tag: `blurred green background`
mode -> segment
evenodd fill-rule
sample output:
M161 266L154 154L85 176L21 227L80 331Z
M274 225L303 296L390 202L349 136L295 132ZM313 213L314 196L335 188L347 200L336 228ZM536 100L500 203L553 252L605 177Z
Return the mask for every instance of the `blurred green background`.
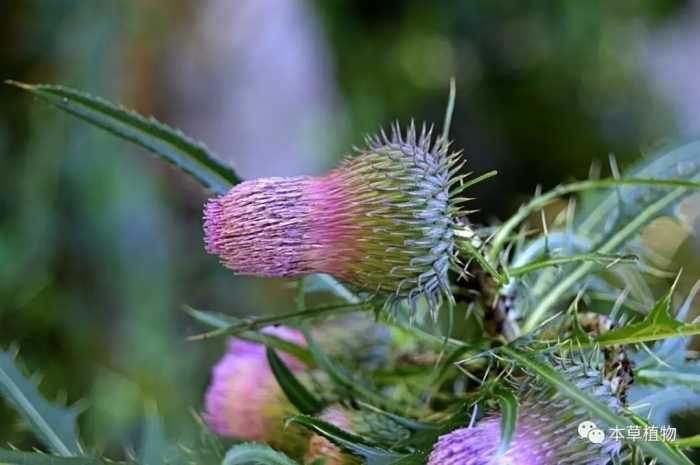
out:
M457 103L452 128L455 148L463 149L476 174L497 168L500 176L475 188L476 222L505 218L539 183L546 187L587 176L592 162L605 166L612 153L623 167L657 146L691 137L699 127L700 94L691 60L700 19L692 3L659 0L606 2L478 1L471 2L254 0L226 1L25 0L4 3L0 24L0 78L24 81L61 83L118 101L200 137L247 176L323 173L369 133L396 120L442 123L450 76L457 78ZM177 436L190 424L191 408L199 410L210 367L223 350L223 341L189 343L185 338L199 330L182 312L182 304L239 314L261 314L290 308L290 287L282 283L234 277L203 252L200 208L208 194L189 179L127 144L80 123L9 86L0 87L0 298L0 347L17 344L29 371L42 373L42 392L86 405L80 428L88 443L117 456L140 436L144 397L156 400L170 434ZM26 449L35 444L6 406L0 404L0 441ZM671 255L682 242L681 262L697 255L697 241L684 229L676 241L661 241Z

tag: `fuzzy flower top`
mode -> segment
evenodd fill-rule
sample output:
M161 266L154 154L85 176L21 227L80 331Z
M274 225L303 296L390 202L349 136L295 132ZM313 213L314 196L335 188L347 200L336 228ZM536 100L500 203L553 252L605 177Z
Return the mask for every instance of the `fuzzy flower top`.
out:
M523 423L518 424L516 434L512 441L510 450L500 458L496 457L499 444L501 428L500 423L500 417L493 417L480 422L478 426L470 428L461 428L441 437L429 460L428 465L545 465L553 462L545 461L544 457L547 450L542 447L546 445L538 442L539 434Z
M452 299L448 279L448 270L456 264L454 239L460 211L450 189L464 177L456 175L461 167L459 154L448 154L446 143L431 141L431 132L424 129L419 136L412 124L405 136L395 127L392 136L368 138L368 146L324 177L300 177L259 179L240 183L223 196L209 200L204 211L205 244L208 252L219 256L222 264L238 273L271 277L292 277L321 272L327 273L368 292L394 296L390 303L405 297L414 307L419 296L425 297L431 309L436 309L443 296Z
M206 411L203 418L218 435L268 443L273 443L281 434L284 416L293 412L292 408L278 384L268 364L264 345L236 339L232 339L226 354L213 369L212 381L205 397ZM266 332L296 343L304 344L303 336L298 331L280 327L278 328L266 328ZM293 372L304 371L304 365L294 358L282 353L281 357Z

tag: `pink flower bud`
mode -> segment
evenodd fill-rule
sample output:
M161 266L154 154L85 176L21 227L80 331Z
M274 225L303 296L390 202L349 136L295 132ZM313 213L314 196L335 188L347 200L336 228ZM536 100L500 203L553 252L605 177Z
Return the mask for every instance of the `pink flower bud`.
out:
M413 307L420 296L424 296L433 311L444 296L452 300L447 271L456 265L454 241L460 210L450 188L463 177L454 175L459 171L459 154L448 154L446 145L439 141L432 144L430 132L424 130L419 137L412 125L404 138L395 127L392 137L371 138L367 147L324 177L299 177L259 179L240 183L223 196L209 200L204 210L206 251L220 257L222 264L240 274L274 277L296 277L314 273L328 273L362 290L393 296L389 304L406 297Z
M279 386L268 364L264 346L260 344L236 339L232 339L227 353L213 369L212 382L205 396L206 412L203 418L218 435L272 444L278 442L283 433L284 419L288 414L294 414L294 410ZM266 332L299 344L305 344L304 339L300 332L286 328L266 328ZM285 354L280 355L293 372L300 372L304 370L304 365L296 359Z

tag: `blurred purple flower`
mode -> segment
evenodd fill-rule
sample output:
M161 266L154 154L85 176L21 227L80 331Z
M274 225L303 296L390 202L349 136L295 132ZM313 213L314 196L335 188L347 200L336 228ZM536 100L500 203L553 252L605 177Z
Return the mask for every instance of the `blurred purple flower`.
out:
M519 386L519 408L516 429L508 450L499 456L502 417L497 414L487 416L472 427L460 428L440 437L434 446L427 465L610 465L620 454L621 442L605 436L605 431L597 426L579 405L550 386L542 383L533 375L522 378L513 378L509 380L514 386ZM583 390L607 405L613 411L622 412L622 404L619 398L621 391L614 387L609 378L617 371L607 371L604 360L599 353L597 358L591 357L584 365L571 358L554 357L560 368L560 373ZM582 426L587 428L586 433L596 430L596 439L591 441L590 436L581 437L580 432Z
M609 439L600 444L595 444L579 437L576 430L578 423L569 421L562 421L562 416L555 407L550 409L525 405L521 407L518 423L508 451L499 457L498 452L501 436L501 417L497 415L483 419L474 427L460 428L440 437L429 458L428 465L604 465L612 463L613 458L619 454L620 443Z
M441 437L430 456L428 465L484 465L489 464L498 465L502 464L533 465L544 465L555 462L546 462L544 445L538 442L540 437L537 431L532 429L523 422L519 423L509 451L499 459L496 459L501 433L500 417L493 417L480 422L478 426L469 428L461 428Z
M214 368L212 381L205 398L206 412L203 418L218 435L274 444L282 432L284 416L294 411L282 391L269 367L264 346L260 344L236 339L231 339L227 353ZM265 332L295 343L305 344L302 334L298 331L282 327L266 328ZM304 365L296 359L286 354L281 354L282 359L293 372L304 371Z

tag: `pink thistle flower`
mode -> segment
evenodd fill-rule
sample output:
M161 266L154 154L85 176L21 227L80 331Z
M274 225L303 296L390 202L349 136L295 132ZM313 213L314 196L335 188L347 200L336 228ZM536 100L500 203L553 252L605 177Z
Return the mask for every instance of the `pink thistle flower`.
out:
M427 465L611 465L615 456L619 453L620 443L608 439L602 444L595 444L579 437L576 428L579 423L563 422L556 416L556 411L545 412L540 409L522 409L516 430L508 451L499 457L498 452L501 435L501 416L497 415L481 420L475 427L458 429L441 437L434 447Z
M260 344L236 339L232 339L227 353L213 369L212 382L205 396L206 413L202 416L213 431L220 435L271 444L282 442L284 417L295 412L277 382L268 364L264 346ZM282 327L267 328L266 332L296 343L304 344L304 338L300 332ZM280 355L291 370L297 373L302 371L306 368L300 361L286 354Z
M501 417L498 413L484 418L472 427L459 428L439 438L430 455L427 465L610 465L620 455L621 443L611 438L601 437L602 442L588 440L579 436L578 428L581 423L593 420L578 405L551 387L543 386L533 377L528 377L516 383L521 387L517 425L508 450L502 456L498 455L501 437ZM621 411L622 405L603 372L592 366L584 366L574 361L563 373L579 387L607 404L612 410ZM602 424L600 434L606 434Z
M446 435L440 437L430 456L428 465L545 465L551 463L544 458L548 450L543 450L543 444L538 441L539 435L521 419L517 426L516 434L507 453L497 459L497 452L501 435L500 416L495 416L481 421L476 427L457 429Z
M455 231L462 226L456 218L463 213L457 205L460 201L451 194L451 187L464 178L456 175L461 166L459 154L449 154L445 142L431 142L431 132L424 129L418 137L412 124L405 138L395 126L391 139L385 135L368 139L368 148L363 150L324 177L267 178L243 182L221 197L211 199L204 209L204 224L206 251L219 256L223 265L240 274L274 277L296 277L314 273L328 273L363 290L389 295L388 306L405 297L414 308L418 297L424 296L432 310L436 310L442 298L453 299L448 280L448 270L456 267Z

